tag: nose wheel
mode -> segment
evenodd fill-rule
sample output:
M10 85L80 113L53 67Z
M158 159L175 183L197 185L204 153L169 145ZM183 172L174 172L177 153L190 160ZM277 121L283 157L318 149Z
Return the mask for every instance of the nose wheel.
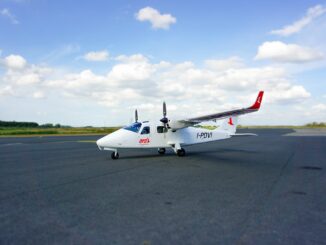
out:
M115 160L119 158L119 153L117 152L112 152L111 157L114 161Z

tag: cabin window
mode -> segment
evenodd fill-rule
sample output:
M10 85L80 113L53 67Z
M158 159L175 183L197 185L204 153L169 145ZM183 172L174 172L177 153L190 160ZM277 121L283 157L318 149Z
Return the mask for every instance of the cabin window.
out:
M142 129L141 134L149 134L150 132L150 127L148 126L146 126Z
M157 129L157 133L166 133L168 131L166 127L162 126L158 126Z

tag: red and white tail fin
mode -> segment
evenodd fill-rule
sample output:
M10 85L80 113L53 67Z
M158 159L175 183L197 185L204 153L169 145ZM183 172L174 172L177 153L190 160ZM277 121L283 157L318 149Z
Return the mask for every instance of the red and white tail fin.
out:
M221 129L227 131L228 131L229 134L235 134L237 125L238 125L238 117L236 116L232 116L234 117L231 117L224 119L223 124L222 122Z

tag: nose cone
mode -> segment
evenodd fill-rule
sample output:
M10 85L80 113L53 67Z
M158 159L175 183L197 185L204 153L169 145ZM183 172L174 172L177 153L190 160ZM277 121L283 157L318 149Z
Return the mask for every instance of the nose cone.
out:
M112 133L101 138L96 142L100 150L102 150L105 148L120 148L124 146L125 145L124 142L129 138L127 137L126 136L126 130L121 129Z
M104 138L106 137L103 137L99 139L96 141L96 143L100 150L101 149L104 147Z
M96 141L96 143L98 147L100 150L104 150L104 148L107 148L116 147L116 143L117 143L114 136L115 133L111 133L111 134L105 136Z

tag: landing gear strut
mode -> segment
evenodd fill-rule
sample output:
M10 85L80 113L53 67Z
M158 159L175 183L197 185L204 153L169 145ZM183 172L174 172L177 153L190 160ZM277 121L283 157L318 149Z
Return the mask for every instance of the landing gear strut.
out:
M184 149L182 148L180 149L178 149L177 152L176 152L179 157L181 157L185 156L186 153Z
M112 152L111 157L114 161L115 160L119 158L119 153L117 152Z
M165 154L166 150L165 148L158 148L158 153L161 155Z

